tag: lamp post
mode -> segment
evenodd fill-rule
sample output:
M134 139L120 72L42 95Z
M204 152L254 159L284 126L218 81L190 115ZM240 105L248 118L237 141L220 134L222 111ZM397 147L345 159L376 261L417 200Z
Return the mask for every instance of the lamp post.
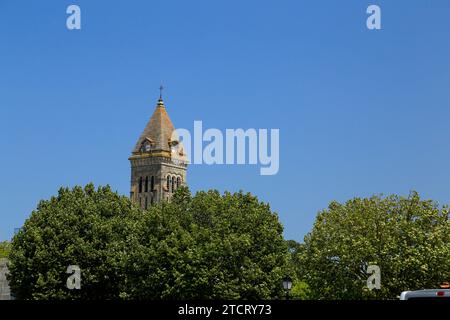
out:
M289 300L289 293L292 287L292 280L289 276L285 276L282 281L283 287L286 292L286 300Z

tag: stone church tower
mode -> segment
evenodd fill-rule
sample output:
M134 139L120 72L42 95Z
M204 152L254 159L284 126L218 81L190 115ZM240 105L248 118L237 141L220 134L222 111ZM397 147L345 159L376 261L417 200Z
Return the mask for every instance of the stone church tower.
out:
M148 208L151 204L162 201L169 201L176 189L186 184L187 159L182 146L177 136L173 125L166 111L162 96L160 96L155 110L143 132L137 142L130 158L131 166L131 189L130 196L132 201L139 204L142 209Z

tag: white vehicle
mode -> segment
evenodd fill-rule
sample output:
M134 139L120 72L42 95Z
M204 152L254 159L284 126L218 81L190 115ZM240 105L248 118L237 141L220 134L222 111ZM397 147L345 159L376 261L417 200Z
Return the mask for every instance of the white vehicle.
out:
M400 298L400 300L427 300L432 299L439 300L450 299L450 289L427 289L425 290L409 291L405 291L401 293Z

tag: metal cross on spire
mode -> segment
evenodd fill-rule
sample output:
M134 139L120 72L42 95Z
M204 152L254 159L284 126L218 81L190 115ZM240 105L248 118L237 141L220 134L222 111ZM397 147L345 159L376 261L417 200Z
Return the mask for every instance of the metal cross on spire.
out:
M162 92L164 88L162 85L161 85L159 89L160 91L160 100L162 100Z

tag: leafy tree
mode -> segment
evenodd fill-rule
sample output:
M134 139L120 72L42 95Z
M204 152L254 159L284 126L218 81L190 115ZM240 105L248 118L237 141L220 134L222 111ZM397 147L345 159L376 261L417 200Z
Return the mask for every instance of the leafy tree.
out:
M296 281L298 282L294 283L290 294L292 298L292 299L303 300L307 300L311 299L311 294L310 289L307 283L303 281Z
M290 295L292 299L305 300L310 299L311 295L309 287L305 280L304 276L305 272L304 267L302 263L302 256L305 250L305 245L297 242L294 240L287 240L286 242L288 247L289 257L289 267L287 272L290 276L293 281L292 291L291 289Z
M305 244L299 243L294 240L287 240L286 242L288 249L289 257L289 261L290 267L288 272L291 276L294 281L300 281L303 279L304 271L302 268L302 254L305 249Z
M343 204L332 202L327 209L318 214L313 230L305 238L305 249L301 257L302 272L311 290L312 297L323 299L395 299L403 291L438 287L441 283L450 279L450 233L447 207L440 208L437 203L429 200L421 200L417 192L412 192L409 198L400 197L395 195L383 198L376 195L367 199L355 198ZM368 277L366 273L368 265L378 265L381 270L381 289L369 291L366 284Z
M126 298L151 299L267 299L279 297L282 293L281 281L287 264L287 257L286 245L282 236L282 227L276 214L272 212L267 204L260 203L256 197L241 192L235 194L225 193L222 197L217 191L199 192L193 198L186 188L180 188L170 203L164 203L152 207L146 216L146 221L142 226L132 247L134 251L129 261L130 286L131 290L127 294Z
M91 184L84 188L60 189L58 196L41 202L18 234L13 239L10 257L10 286L17 299L158 299L223 298L236 299L277 298L281 293L281 279L286 270L288 258L287 248L282 236L282 227L277 217L266 204L260 203L253 195L240 193L220 195L217 191L201 192L192 198L187 188L180 188L171 201L155 205L147 212L141 210L131 203L129 199L112 192L109 187L95 189ZM69 265L78 265L81 270L81 290L70 290L65 287L68 276L66 270Z
M58 195L47 201L41 201L36 209L13 240L9 268L10 274L9 279L11 289L17 299L104 299L119 298L126 274L124 268L127 255L127 248L135 227L139 223L140 211L132 205L129 199L111 191L110 187L101 187L96 190L91 183L84 188L76 187L72 190L61 188ZM69 265L78 265L81 269L82 290L67 290L66 281L69 276L66 272Z
M9 254L10 250L10 246L11 246L9 242L7 241L3 241L5 242L0 242L0 259L5 258L7 258Z

